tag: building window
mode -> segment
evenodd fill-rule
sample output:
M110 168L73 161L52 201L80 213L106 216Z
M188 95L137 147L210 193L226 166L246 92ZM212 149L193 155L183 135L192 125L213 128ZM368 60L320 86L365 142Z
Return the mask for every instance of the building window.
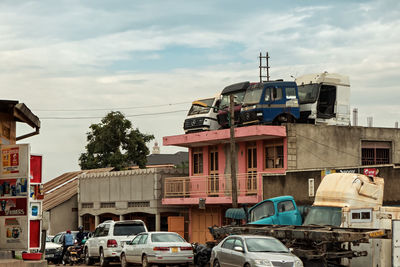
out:
M283 168L284 166L284 157L283 142L284 141L281 140L277 141L269 141L265 143L265 169L276 168Z
M150 207L150 202L148 201L135 201L131 202L128 202L128 207Z
M115 208L115 202L103 202L101 203L100 204L100 208Z
M93 208L93 203L82 203L82 208Z
M192 159L193 161L193 174L202 174L203 172L203 153L202 148L194 148L193 151Z
M383 164L387 164L391 163L391 142L387 142L379 141L376 142L372 141L362 141L362 165L370 165Z
M256 194L257 192L257 149L256 142L251 142L247 144L247 151L246 155L247 159L247 183L246 181L247 186L246 190L248 195Z

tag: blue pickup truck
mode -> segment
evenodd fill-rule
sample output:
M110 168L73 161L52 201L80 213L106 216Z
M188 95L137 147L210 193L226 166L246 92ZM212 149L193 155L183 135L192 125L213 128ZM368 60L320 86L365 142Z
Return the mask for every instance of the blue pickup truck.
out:
M280 196L278 197L272 198L264 200L251 207L248 212L248 216L249 224L261 224L290 225L302 225L302 217L300 212L292 196Z

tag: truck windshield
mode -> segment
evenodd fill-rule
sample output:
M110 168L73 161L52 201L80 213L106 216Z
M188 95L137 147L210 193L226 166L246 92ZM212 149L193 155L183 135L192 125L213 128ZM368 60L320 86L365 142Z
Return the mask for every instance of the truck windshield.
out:
M223 109L230 106L230 94L228 95L223 95L221 100L219 108ZM239 104L242 103L244 98L245 94L246 91L242 91L234 93L235 99L234 97L234 102Z
M250 214L249 219L250 217L250 222L254 222L263 218L268 217L274 215L274 207L273 202L269 201L266 201L258 205L250 210Z
M256 104L260 102L260 99L262 94L263 88L263 84L256 84L251 86L246 90L246 91L243 102L246 105Z
M301 104L312 103L316 102L318 95L318 93L320 86L319 84L306 84L308 85L304 85L298 86L299 103Z
M209 107L204 107L196 105L192 105L191 109L189 111L188 116L190 115L201 114L205 114L209 112L210 108L211 105L212 107L214 100L214 98L211 98L207 99L203 99L199 101L204 103Z
M303 225L323 225L340 226L341 222L341 218L342 210L340 207L327 207L315 206L310 208L310 210L306 217Z

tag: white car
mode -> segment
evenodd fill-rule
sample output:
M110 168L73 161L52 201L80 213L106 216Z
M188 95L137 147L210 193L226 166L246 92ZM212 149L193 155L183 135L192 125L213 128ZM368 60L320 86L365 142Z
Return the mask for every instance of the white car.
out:
M172 232L149 232L137 235L132 241L125 243L121 255L121 266L125 267L129 264L142 264L143 267L147 267L152 264L156 264L164 266L168 264L175 265L179 264L181 265L188 266L193 263L194 257L192 245L183 239L179 234Z
M228 266L233 267L237 267L280 266L284 266L303 267L303 263L298 257L291 253L289 249L276 238L268 236L244 235L232 235L227 237L216 246L213 249L211 254L210 265L213 267Z
M101 266L107 266L110 261L119 261L123 243L133 239L138 233L147 232L146 224L141 220L111 221L106 221L98 225L93 233L86 242L84 250L85 254L85 264L90 265L99 260Z

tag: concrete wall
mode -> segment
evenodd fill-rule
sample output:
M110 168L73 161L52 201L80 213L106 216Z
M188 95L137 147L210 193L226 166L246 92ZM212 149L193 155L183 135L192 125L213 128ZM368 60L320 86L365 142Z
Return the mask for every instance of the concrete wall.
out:
M400 140L400 129L390 128L378 128L356 127L316 125L304 124L287 124L288 148L288 169L330 168L334 167L361 166L361 141L392 141L392 163L400 163L400 151L398 148Z
M49 234L54 235L60 232L68 230L68 229L73 230L77 230L78 226L78 220L77 209L78 207L77 194L70 199L59 205L50 210L50 214L49 221L50 222L49 229Z

